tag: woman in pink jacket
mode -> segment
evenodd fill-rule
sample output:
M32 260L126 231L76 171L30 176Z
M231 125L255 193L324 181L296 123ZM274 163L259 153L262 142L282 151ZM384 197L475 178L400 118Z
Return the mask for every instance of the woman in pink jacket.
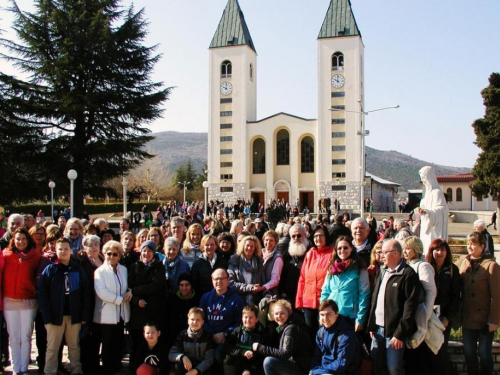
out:
M313 231L312 236L315 246L307 252L302 265L299 279L295 305L296 309L303 309L306 323L311 328L311 332L317 332L319 327L318 322L318 309L321 290L327 271L329 261L334 248L328 245L330 242L328 229L322 225L318 225Z

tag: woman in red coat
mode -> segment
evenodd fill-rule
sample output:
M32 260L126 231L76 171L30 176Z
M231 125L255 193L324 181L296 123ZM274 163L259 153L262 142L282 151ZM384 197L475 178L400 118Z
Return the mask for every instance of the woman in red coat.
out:
M5 263L3 279L3 301L4 315L9 335L9 343L11 348L14 374L27 373L30 359L31 341L33 330L33 324L38 308L36 293L36 278L41 257L40 253L36 250L34 241L25 227L16 229L8 247L3 250Z
M322 225L318 225L313 232L312 236L315 246L307 252L301 268L296 298L295 307L304 310L304 317L307 325L311 328L311 332L316 333L318 329L318 309L322 286L325 279L330 258L333 251L333 247L326 244L330 243L328 229Z

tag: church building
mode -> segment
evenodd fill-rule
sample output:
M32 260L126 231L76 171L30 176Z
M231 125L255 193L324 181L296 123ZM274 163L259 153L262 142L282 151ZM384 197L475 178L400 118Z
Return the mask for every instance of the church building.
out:
M331 0L317 39L318 119L308 119L282 112L263 119L257 119L257 82L259 73L256 48L237 0L229 0L209 48L209 101L208 166L209 200L221 199L229 205L239 198L251 199L264 205L272 199L284 200L293 204L298 202L300 211L306 206L310 211L318 212L322 204L337 198L343 211L360 212L360 187L364 185L364 197L370 197L370 177L365 176L363 155L362 116L364 97L364 45L349 0Z

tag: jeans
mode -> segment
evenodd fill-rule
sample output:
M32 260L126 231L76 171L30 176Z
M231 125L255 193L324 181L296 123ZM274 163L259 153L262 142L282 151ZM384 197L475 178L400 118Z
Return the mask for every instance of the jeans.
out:
M390 346L390 341L393 337L385 337L384 328L379 326L372 339L371 355L373 359L373 372L377 375L383 375L387 374L394 375L405 375L404 366L404 344L402 349L396 350Z
M484 328L479 330L475 329L469 329L463 328L463 336L464 352L468 375L491 375L493 372L492 345L494 334L494 332L489 332L487 325ZM479 349L480 365L481 371L479 371L478 354L478 340L479 342Z
M65 315L61 325L49 324L45 325L47 332L47 343L46 362L44 370L45 374L57 374L58 366L58 353L64 336L66 344L68 347L68 352L71 368L71 374L77 374L82 373L82 368L80 358L79 336L81 328L81 323L71 324L71 318L69 315Z
M16 311L8 310L4 311L4 315L9 335L9 342L11 347L13 371L17 373L27 372L30 359L31 347L31 341L33 330L33 323L38 309L27 309Z
M304 373L294 362L273 357L266 357L263 364L265 375L284 375L282 374L291 375L303 375Z

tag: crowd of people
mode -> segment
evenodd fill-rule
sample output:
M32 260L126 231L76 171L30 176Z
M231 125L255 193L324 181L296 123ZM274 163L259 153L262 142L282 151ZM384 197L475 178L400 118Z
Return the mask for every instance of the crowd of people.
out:
M427 249L405 222L384 220L379 228L373 215L350 220L349 215L291 217L272 228L264 213L247 214L241 211L231 223L222 208L201 220L195 207L188 206L185 214L171 213L168 219L160 212L158 226L132 231L129 219L122 219L116 233L104 218L92 220L60 217L53 223L49 220L38 223L17 213L7 217L7 228L0 241L0 324L4 319L0 351L7 357L9 345L14 374L27 374L31 356L31 340L34 325L38 352L37 362L40 373L57 374L64 370L61 365L63 344L67 346L70 374L113 374L122 371L122 359L128 354L130 374L224 374L228 375L279 374L450 374L447 346L452 327L462 327L465 358L468 374L493 374L492 337L500 322L500 268L495 261L486 224L480 221L474 223L474 231L467 238L467 254L453 263L450 247L445 239L435 239Z

